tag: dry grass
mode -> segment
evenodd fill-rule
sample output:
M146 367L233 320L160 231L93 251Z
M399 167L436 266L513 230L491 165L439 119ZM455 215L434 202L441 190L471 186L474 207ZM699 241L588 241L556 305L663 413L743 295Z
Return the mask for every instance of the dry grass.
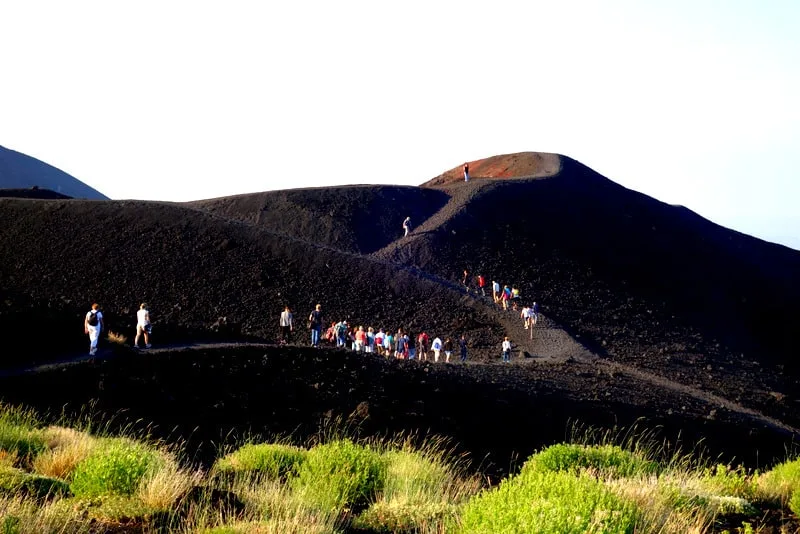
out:
M44 430L44 436L49 449L36 457L33 462L34 471L43 475L65 480L69 480L77 465L82 461L93 451L97 444L97 440L86 433L63 427L51 426Z
M114 331L109 331L107 337L110 342L121 345L125 345L128 340L127 336L113 332Z
M40 506L32 501L19 498L0 498L0 532L19 534L88 534L92 531L92 527L84 521L79 512L71 513L62 506L58 506L58 500L52 505Z
M160 468L143 480L137 491L137 496L147 507L157 510L168 510L195 485L199 485L203 479L203 473L199 471L192 472L180 468L172 458L168 458Z

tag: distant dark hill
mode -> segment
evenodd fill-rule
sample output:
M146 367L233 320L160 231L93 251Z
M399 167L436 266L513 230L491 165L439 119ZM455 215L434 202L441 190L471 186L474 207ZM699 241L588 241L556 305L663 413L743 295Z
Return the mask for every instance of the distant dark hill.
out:
M297 189L249 194L191 202L187 204L222 216L251 223L275 232L288 234L307 241L337 248L346 252L370 253L381 248L403 235L402 223L406 216L411 217L412 225L418 225L442 208L448 202L448 195L442 191L399 186L346 186L342 187Z
M498 346L503 329L484 307L460 292L401 267L315 245L176 204L152 202L0 199L0 333L8 338L27 339L32 343L23 351L4 356L4 366L13 358L30 359L37 351L43 354L53 350L84 349L89 344L82 332L83 317L92 302L101 303L111 330L130 336L135 332L135 313L140 302L148 302L154 321L154 337L160 345L172 340L192 340L208 338L276 340L279 314L287 303L296 310L298 340L307 341L306 318L315 304L321 302L327 321L350 319L352 323L390 329L434 329L443 335L473 334L477 345Z
M46 189L42 189L35 186L27 189L0 189L0 197L11 198L43 199L69 199L69 196Z
M0 146L0 189L29 189L35 186L41 189L47 189L66 196L76 198L100 200L107 200L107 197L74 177L50 165L30 156Z

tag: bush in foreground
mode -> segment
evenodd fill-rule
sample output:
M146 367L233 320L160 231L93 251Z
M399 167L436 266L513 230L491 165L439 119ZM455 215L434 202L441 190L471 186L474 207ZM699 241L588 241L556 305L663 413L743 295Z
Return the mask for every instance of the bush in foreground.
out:
M142 480L164 462L163 458L154 450L140 443L124 438L107 439L92 451L75 469L71 489L76 497L88 498L112 495L129 496L137 491Z
M379 491L383 490L386 468L386 461L379 453L368 447L356 444L349 440L339 440L314 447L308 451L305 462L300 466L298 476L294 481L294 485L310 503L325 509L362 508L374 501Z
M468 502L463 509L460 526L455 531L460 534L474 534L494 532L540 534L583 534L589 532L612 534L629 534L634 532L638 514L636 506L630 501L620 497L599 481L585 474L576 475L563 472L530 471L504 481L496 488L484 492Z
M306 457L307 451L290 445L265 443L261 444L247 444L218 460L215 466L215 471L222 474L233 473L256 473L262 475L271 480L285 480L295 476L298 472Z
M523 471L545 471L578 473L579 471L588 469L601 475L609 477L627 477L657 473L660 468L657 463L646 459L640 455L613 445L556 444L551 446L532 456L523 467Z

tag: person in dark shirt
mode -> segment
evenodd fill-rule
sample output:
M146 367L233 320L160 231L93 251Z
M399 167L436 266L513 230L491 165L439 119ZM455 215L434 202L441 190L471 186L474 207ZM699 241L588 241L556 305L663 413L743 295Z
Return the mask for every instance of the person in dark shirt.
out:
M465 162L463 170L464 174L465 182L469 182L469 164Z
M460 350L460 358L463 363L467 360L467 342L465 337L466 336L462 334L462 335L459 342Z
M321 309L321 304L317 304L315 308L311 313L309 317L309 327L311 330L311 344L314 348L319 346L320 338L323 325L323 317Z

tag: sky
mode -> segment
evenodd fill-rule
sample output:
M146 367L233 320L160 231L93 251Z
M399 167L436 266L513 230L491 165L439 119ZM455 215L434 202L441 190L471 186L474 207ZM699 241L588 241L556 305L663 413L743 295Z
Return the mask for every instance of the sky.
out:
M0 3L0 145L36 157L67 172L110 197L181 201L284 188L374 183L418 185L454 166L493 155L527 151L555 152L572 157L618 183L672 204L681 204L725 226L800 250L800 2L793 0L705 0L415 1L143 1L135 2L28 0Z

